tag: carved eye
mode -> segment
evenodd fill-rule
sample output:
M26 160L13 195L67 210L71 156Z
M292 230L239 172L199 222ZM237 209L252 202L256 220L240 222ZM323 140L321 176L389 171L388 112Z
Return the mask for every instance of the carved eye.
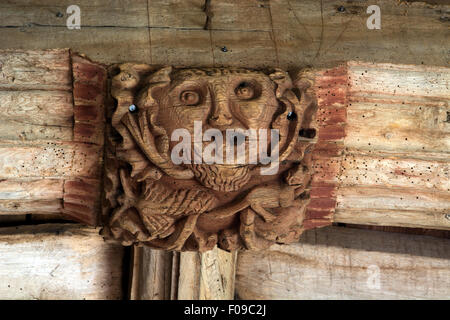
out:
M254 98L255 96L255 90L252 84L248 82L242 82L236 87L235 92L236 96L240 99L244 100L248 100Z
M188 106L192 106L196 105L200 103L200 96L198 92L191 90L186 90L188 91L183 91L180 96L180 100L183 104Z

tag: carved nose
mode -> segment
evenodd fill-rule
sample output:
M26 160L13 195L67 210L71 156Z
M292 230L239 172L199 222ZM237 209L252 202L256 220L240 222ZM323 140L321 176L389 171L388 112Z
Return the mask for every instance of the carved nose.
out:
M210 116L209 121L212 126L226 126L231 125L233 121L231 113L229 109L229 106L228 101L218 101L220 102L216 102L215 107L214 113Z

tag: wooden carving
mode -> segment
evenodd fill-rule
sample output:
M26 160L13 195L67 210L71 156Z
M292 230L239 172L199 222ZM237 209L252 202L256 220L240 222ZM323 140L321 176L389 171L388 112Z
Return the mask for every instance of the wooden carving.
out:
M292 80L289 74L279 69L260 71L238 68L213 68L179 69L171 67L156 69L147 65L127 63L117 66L111 82L111 95L116 101L114 108L110 110L105 170L104 236L122 241L123 245L140 244L168 250L208 250L217 245L224 250L265 248L274 243L289 243L297 240L303 230L303 221L309 198L309 187L311 176L311 153L315 140L315 123L316 101L310 91L311 83L308 72L301 72ZM234 135L226 135L233 130Z

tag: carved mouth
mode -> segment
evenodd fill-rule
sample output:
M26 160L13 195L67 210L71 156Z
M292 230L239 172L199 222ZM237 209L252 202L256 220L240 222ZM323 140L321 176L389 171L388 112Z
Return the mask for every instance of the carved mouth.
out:
M190 165L196 179L198 181L205 187L218 191L230 192L239 190L247 184L250 179L250 173L249 166L237 165L218 165L196 164Z

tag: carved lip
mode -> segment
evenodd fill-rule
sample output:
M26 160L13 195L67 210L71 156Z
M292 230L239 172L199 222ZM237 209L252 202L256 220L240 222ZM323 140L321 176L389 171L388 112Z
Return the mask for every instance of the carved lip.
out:
M220 167L227 168L239 168L249 166L253 164L227 164L223 163L225 164L211 164L213 165L220 168ZM205 165L207 165L206 163Z

